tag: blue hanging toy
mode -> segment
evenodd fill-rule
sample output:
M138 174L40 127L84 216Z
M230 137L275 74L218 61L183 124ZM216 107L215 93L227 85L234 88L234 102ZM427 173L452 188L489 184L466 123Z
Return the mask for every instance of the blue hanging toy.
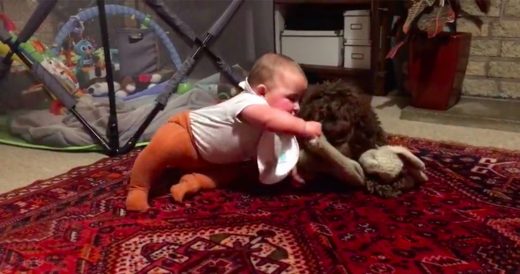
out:
M95 49L92 43L85 39L83 39L79 41L74 45L74 51L79 57L79 59L77 63L77 68L78 70L84 67L87 67L94 66L95 61L94 58L94 53Z

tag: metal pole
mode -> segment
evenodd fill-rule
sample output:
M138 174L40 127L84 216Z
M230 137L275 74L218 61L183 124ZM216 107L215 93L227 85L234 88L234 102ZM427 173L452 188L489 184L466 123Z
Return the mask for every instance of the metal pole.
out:
M119 149L119 136L117 120L117 112L115 98L114 81L110 51L108 32L107 20L105 8L105 0L97 0L97 4L99 11L99 18L103 48L104 52L104 57L106 73L106 79L108 86L109 110L108 125L107 132L107 136L109 140L109 144L113 155L117 154Z

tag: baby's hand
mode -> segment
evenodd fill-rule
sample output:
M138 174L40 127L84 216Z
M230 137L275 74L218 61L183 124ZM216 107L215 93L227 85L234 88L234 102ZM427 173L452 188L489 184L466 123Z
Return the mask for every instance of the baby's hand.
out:
M321 123L314 121L307 121L305 124L305 128L304 133L305 131L305 136L310 138L312 139L318 137L320 137L322 134L322 127Z

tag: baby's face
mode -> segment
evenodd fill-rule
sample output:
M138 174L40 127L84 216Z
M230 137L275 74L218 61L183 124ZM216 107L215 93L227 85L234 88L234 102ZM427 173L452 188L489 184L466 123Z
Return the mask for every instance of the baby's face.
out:
M287 112L296 115L300 109L299 104L299 100L307 88L307 81L305 77L299 73L288 71L284 71L277 75L268 89L265 95L266 100L270 106Z

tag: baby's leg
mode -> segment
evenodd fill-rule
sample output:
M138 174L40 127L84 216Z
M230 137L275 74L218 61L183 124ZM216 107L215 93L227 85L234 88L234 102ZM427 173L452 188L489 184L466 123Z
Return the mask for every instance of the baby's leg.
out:
M127 194L126 205L127 210L145 211L149 208L148 199L149 189L161 173L168 167L177 167L181 168L190 163L197 161L197 154L193 146L188 132L181 126L175 123L167 123L160 128L153 137L150 143L138 156L131 171L128 196Z
M221 165L223 166L209 168L202 171L189 173L181 177L178 183L173 185L170 189L172 195L175 201L181 202L184 198L186 194L194 194L202 190L214 189L218 187L223 187L228 185L239 178L239 171L235 165Z
M213 189L217 187L217 184L214 179L204 174L200 173L190 173L181 177L178 183L173 185L170 189L172 196L175 201L181 202L186 194L194 194L204 189Z

